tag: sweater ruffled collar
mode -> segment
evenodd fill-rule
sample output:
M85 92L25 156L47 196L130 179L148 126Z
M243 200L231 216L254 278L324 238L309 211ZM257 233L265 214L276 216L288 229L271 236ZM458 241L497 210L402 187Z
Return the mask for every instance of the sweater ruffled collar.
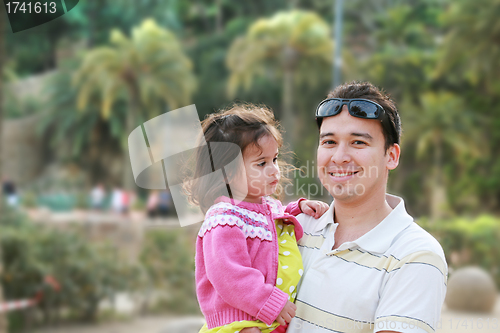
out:
M271 199L268 197L261 197L261 203L251 203L249 202L236 200L225 196L219 196L215 201L215 203L224 202L249 210L255 212L264 214L271 211L270 203L267 201Z

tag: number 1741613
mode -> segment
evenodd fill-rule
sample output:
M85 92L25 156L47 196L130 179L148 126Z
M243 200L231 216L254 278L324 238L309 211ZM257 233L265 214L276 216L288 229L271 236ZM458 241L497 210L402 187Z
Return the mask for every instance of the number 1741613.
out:
M33 4L32 2L18 2L10 1L5 4L8 14L13 13L30 13L28 14L35 13L56 13L57 8L56 6L56 2L49 2L51 3L46 2L42 3L43 2L37 2Z

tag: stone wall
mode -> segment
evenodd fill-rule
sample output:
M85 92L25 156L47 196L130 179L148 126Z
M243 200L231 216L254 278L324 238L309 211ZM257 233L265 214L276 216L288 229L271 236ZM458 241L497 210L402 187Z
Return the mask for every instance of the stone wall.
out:
M36 127L40 118L39 114L21 119L5 120L3 126L2 147L1 147L3 167L3 175L9 178L19 185L23 185L28 183L34 179L43 168L43 157L41 153L41 141L37 135Z
M38 123L43 115L43 109L40 113L18 119L4 119L2 131L1 146L2 159L3 163L2 176L10 178L17 184L21 186L30 182L41 172L44 167L44 158L42 154L42 142L37 130ZM52 71L43 74L37 75L10 83L6 85L5 93L12 94L21 99L28 98L38 99L42 104L46 97L43 88L47 81L56 72Z

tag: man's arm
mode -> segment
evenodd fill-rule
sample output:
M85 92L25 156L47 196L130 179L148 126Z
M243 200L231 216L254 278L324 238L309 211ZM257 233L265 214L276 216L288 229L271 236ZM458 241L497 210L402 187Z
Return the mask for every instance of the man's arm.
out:
M431 333L435 331L440 318L441 309L446 292L447 266L443 259L436 253L429 251L419 251L402 258L398 266L391 269L384 287L381 293L380 301L375 314L375 327L374 332L379 333L383 332L416 333Z

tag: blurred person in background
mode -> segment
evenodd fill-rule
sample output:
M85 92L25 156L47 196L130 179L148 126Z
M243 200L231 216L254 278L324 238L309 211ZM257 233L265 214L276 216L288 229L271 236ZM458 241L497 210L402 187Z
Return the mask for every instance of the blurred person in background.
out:
M106 192L102 183L98 183L91 191L90 195L91 203L91 208L95 210L103 210L104 206L104 202L106 194Z
M121 213L124 215L128 215L130 208L132 200L132 193L126 190L122 190L122 206Z
M168 216L171 212L172 208L172 197L170 192L168 188L167 189L160 192L159 195L157 209L159 216L164 217Z
M297 311L288 328L287 333L309 332L324 333L335 331L347 332L356 327L372 332L434 332L438 323L446 291L447 267L442 247L432 236L415 223L413 219L406 211L403 199L386 193L389 172L399 165L401 126L397 108L389 96L368 82L353 82L336 87L316 109L316 118L319 129L319 145L317 151L318 174L322 184L334 198L327 213L317 219L300 213L297 217L304 229L305 236L298 243L304 266L304 273L299 283L296 301Z
M146 210L147 208L147 217L152 218L156 217L159 200L159 194L157 190L152 190L149 194L147 201Z
M3 192L3 194L8 205L12 207L17 207L19 202L19 198L17 194L15 183L7 177L5 177L2 182Z
M113 189L111 197L111 207L114 212L121 214L124 210L124 206L123 191L119 186L115 186Z

